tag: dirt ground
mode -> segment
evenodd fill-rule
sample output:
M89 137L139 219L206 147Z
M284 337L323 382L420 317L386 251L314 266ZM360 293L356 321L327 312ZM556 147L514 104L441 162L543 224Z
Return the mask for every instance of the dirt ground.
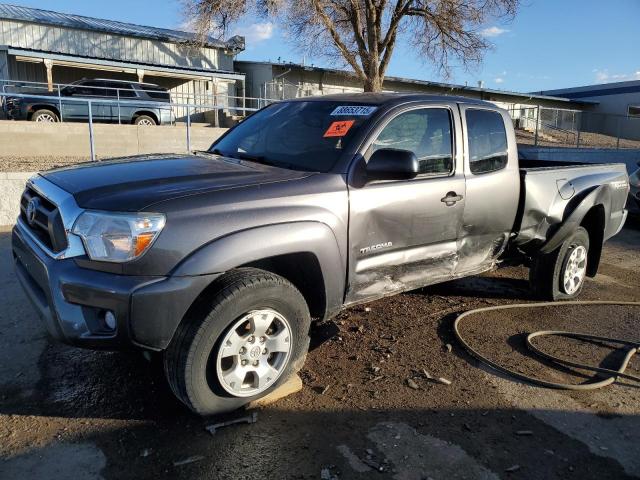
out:
M310 478L397 479L459 479L621 478L640 477L640 386L624 382L593 392L572 392L541 389L514 381L480 366L456 344L451 325L458 313L477 307L530 301L524 268L506 268L493 273L415 291L345 311L336 318L312 329L312 348L302 373L304 390L258 411L257 423L225 427L212 436L204 427L220 420L195 418L174 400L164 381L161 365L132 354L85 351L50 342L12 274L9 233L0 233L0 402L0 479L246 478L251 479ZM523 309L470 317L461 330L481 352L512 368L555 381L579 380L530 359L523 345L524 333L547 328L575 330L638 340L639 311L630 307L554 307L542 310ZM631 221L621 234L606 245L599 276L587 283L582 299L640 301L640 223ZM546 349L572 358L611 365L618 357L605 347L552 339L539 342ZM428 380L423 372L452 381L448 386ZM639 374L640 362L635 358L629 372ZM239 412L224 419L243 417L247 412Z

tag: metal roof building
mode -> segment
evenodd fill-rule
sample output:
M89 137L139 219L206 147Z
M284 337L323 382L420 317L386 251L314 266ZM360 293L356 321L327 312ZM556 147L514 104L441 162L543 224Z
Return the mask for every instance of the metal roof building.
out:
M203 44L196 42L192 33L88 17L0 3L0 81L4 84L15 82L46 82L52 91L54 84L65 84L83 78L97 77L150 82L169 88L175 101L193 103L200 98L218 96L225 99L236 94L236 87L243 88L244 75L233 70L234 56L244 49L244 37L234 37L225 42L210 38Z
M271 99L280 99L337 93L355 93L363 90L362 83L353 73L335 69L288 63L279 63L256 61L237 61L234 66L237 70L246 74L247 92L249 96ZM571 99L561 95L551 95L513 92L472 86L460 85L397 77L387 76L384 81L383 90L391 92L411 92L435 94L455 95L490 101L508 109L520 108L520 106L540 106L568 110L580 110L591 106L591 102L580 99Z

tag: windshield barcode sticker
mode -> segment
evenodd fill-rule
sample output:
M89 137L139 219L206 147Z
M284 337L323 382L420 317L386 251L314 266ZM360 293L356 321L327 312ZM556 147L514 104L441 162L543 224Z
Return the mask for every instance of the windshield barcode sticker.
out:
M340 106L336 107L330 115L333 116L367 116L371 114L376 111L377 107L371 106Z

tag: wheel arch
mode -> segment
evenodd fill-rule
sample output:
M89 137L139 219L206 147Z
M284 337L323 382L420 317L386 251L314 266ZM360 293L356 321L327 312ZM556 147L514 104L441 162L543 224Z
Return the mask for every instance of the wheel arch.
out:
M60 117L60 114L59 109L55 106L44 104L36 103L30 106L30 111L28 116L28 120L32 119L34 113L35 113L39 110L48 110L53 112L58 118L59 121Z
M591 207L579 225L586 229L589 236L589 249L587 263L587 276L594 277L597 273L603 248L605 227L605 210L603 204L599 204Z
M155 120L156 124L160 123L158 115L152 111L148 110L139 110L134 112L131 122L134 123L137 118L144 115L148 116Z
M226 273L242 268L249 267L261 269L281 276L291 282L302 294L307 302L312 317L319 319L329 318L341 308L345 289L346 265L333 232L325 223L306 221L263 226L234 233L216 240L202 247L190 255L177 266L171 274L176 277L190 277L217 274L216 279L202 291L199 297L207 296Z
M593 259L593 267L597 270L606 228L607 219L611 209L611 193L607 185L601 185L581 196L575 198L573 205L569 205L565 218L559 226L540 249L540 254L548 254L560 247L564 241L572 235L578 227L582 226L586 228L590 237L590 251L592 247L598 254ZM598 228L602 228L601 234L597 233ZM594 271L590 276L596 275Z

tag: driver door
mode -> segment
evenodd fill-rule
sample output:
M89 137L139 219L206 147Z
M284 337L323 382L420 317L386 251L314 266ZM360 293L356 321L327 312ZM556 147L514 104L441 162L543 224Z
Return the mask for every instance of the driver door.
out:
M462 222L465 200L465 182L461 139L454 135L460 128L456 104L430 104L405 108L396 112L376 130L361 152L367 162L376 149L390 148L414 151L419 161L419 174L415 179L396 181L380 181L369 183L359 188L349 186L350 204L349 241L350 245L349 268L349 281L345 303L357 303L442 281L453 276L457 260L457 241Z

